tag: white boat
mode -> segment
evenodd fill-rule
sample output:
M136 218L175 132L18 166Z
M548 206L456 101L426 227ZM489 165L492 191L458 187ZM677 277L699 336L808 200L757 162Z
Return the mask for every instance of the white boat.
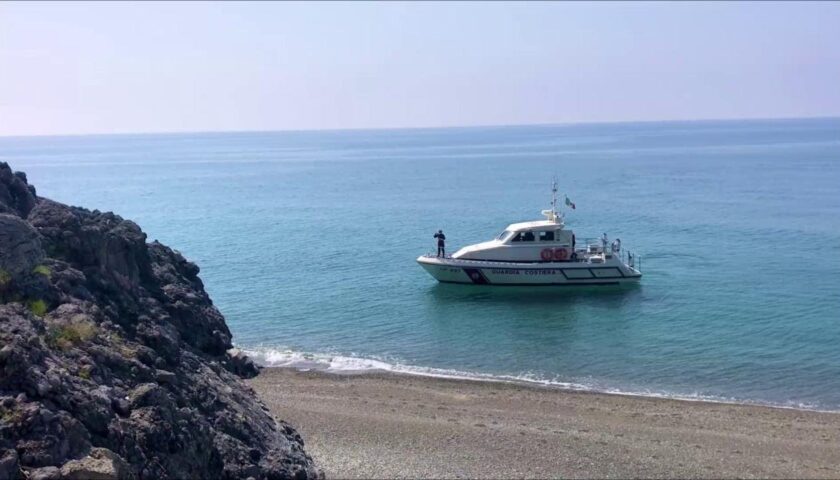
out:
M573 231L565 227L564 216L557 212L556 183L553 187L552 209L541 211L547 219L535 221L511 224L493 240L463 247L451 256L437 256L427 253L416 260L429 274L440 282L448 283L509 286L557 286L614 285L639 282L641 275L641 259L629 252L622 252L620 239L608 244L606 234L601 239L579 245Z

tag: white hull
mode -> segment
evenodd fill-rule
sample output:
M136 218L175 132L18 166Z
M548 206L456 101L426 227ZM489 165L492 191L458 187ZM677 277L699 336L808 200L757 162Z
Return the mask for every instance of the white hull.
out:
M429 255L420 257L416 260L429 274L440 282L447 283L510 286L545 286L614 285L638 282L642 275L639 271L623 262L617 256L608 256L603 263L592 263L585 261L545 262L518 262L467 260L451 258L439 258Z

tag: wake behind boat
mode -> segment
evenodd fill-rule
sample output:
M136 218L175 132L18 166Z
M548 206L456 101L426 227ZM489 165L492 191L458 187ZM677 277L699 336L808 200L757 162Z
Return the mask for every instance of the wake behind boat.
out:
M609 248L606 234L597 242L587 242L579 249L573 230L565 229L564 216L557 212L556 182L553 187L552 209L541 211L547 219L511 224L493 240L463 247L451 256L426 254L416 260L431 276L443 283L515 286L613 285L638 282L641 277L641 261L629 251L622 254L620 239L613 241ZM575 206L566 198L567 206Z

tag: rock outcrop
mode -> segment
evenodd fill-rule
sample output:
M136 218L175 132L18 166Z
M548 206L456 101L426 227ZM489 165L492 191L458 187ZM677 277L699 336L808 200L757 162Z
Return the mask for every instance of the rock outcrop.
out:
M320 476L294 427L272 418L253 390L239 379L256 375L257 367L241 352L232 348L231 335L222 315L213 305L198 276L199 268L175 251L157 242L148 243L139 226L114 214L71 207L37 196L23 173L13 173L7 164L0 162L0 480L17 479L288 478L311 478Z

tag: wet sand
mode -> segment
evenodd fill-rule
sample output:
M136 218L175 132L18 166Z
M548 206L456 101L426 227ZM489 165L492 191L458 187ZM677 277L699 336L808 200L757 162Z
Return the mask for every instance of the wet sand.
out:
M269 368L249 382L278 419L289 421L302 433L307 450L330 478L444 478L578 477L840 478L840 414L765 407L576 392L514 384L432 378L384 373L343 375Z

